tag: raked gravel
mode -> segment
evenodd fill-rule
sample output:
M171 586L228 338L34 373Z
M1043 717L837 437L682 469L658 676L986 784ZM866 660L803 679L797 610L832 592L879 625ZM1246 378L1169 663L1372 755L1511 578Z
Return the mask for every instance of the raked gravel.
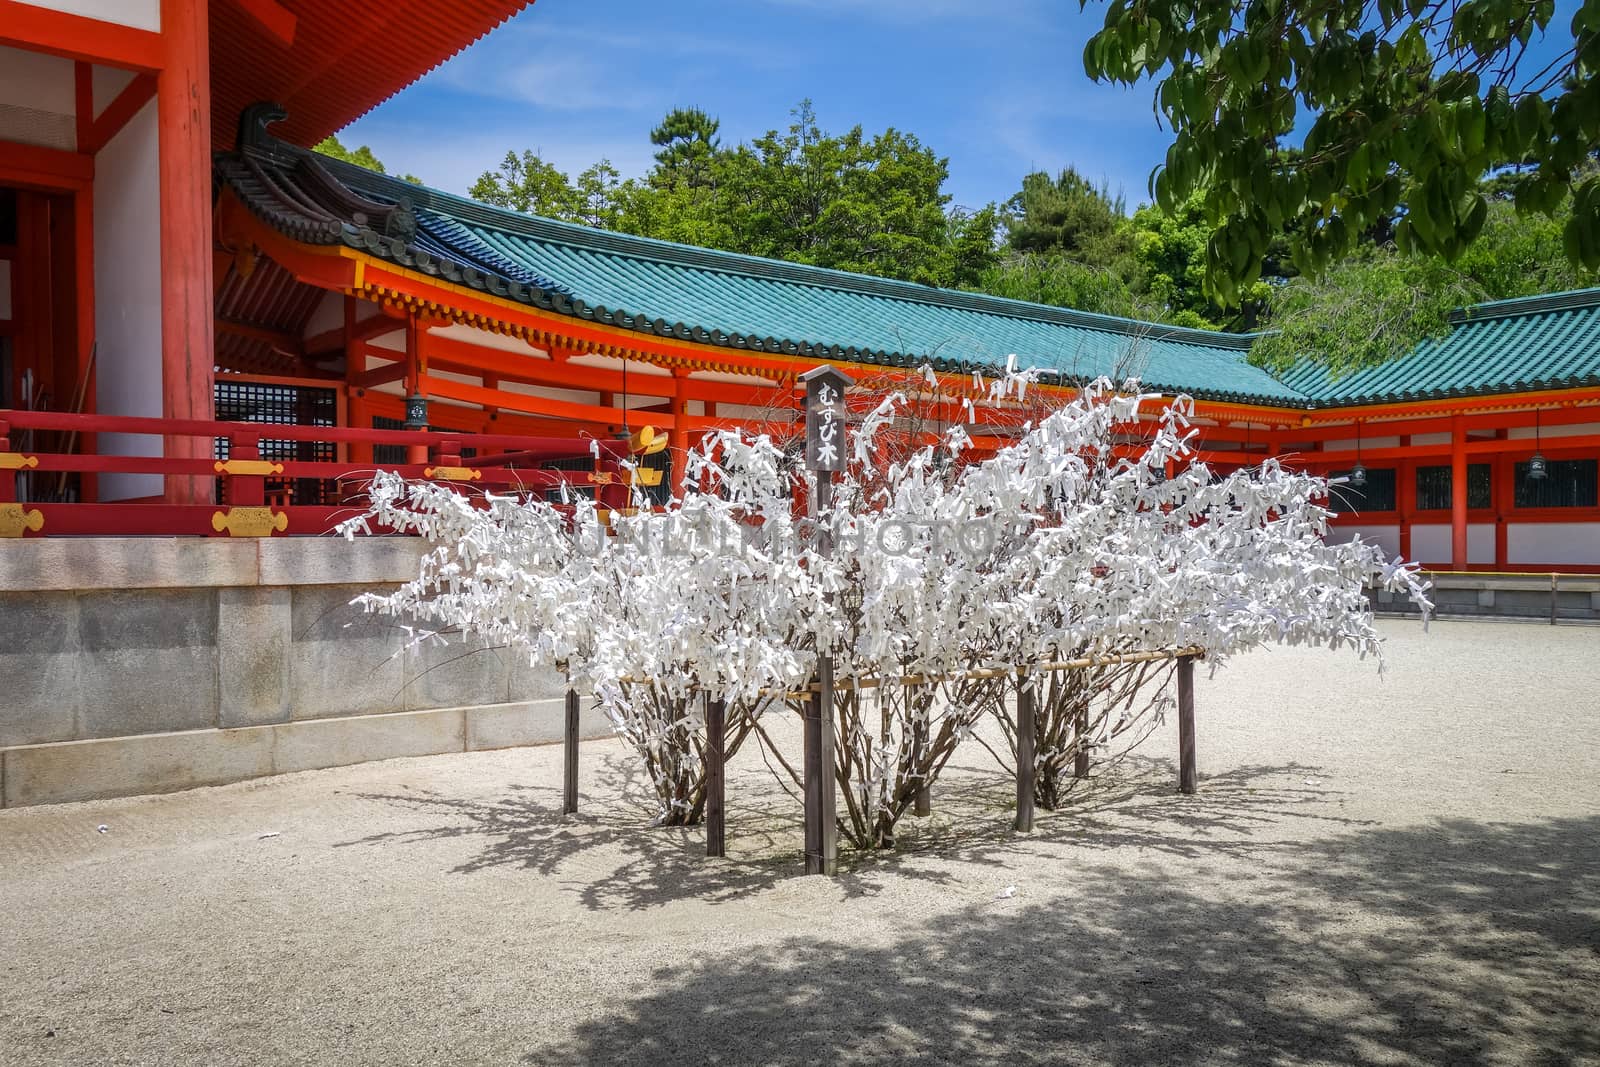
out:
M561 817L559 746L392 761L169 795L0 812L0 1064L246 1064L871 1063L903 1059L955 1063L1600 1063L1600 628L1469 622L1418 623L1387 620L1388 673L1341 653L1280 649L1243 656L1198 684L1201 794L1175 793L1173 725L1026 836L1009 832L1009 775L977 746L934 794L935 817L908 827L897 855L851 860L836 879L800 876L798 805L773 785L753 744L734 761L727 860L705 860L702 832L648 829L643 787L615 741L584 744L581 814Z

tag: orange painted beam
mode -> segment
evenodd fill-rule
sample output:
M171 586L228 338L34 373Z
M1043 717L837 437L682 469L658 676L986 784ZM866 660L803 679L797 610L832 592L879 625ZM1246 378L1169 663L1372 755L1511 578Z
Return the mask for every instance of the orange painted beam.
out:
M75 191L88 188L92 183L94 175L94 161L92 156L44 147L0 140L0 183L24 186L49 191Z
M76 129L76 150L80 153L92 153L93 149L89 147L94 116L93 75L93 65L85 61L74 62L74 113Z
M632 429L647 425L670 430L676 428L676 420L669 416L651 412L631 411L513 393L455 382L425 374L421 378L422 391L430 397L441 397L503 410L511 410L575 421L591 422L603 425L626 425Z
M1536 407L1542 425L1560 425L1589 422L1600 423L1600 399L1583 400L1581 392L1567 395L1540 394L1536 397L1502 397L1504 405L1528 405L1514 410L1506 410L1461 416L1463 426L1469 431L1534 426ZM1365 434L1373 437L1414 435L1449 432L1452 414L1441 414L1378 422L1362 419ZM1354 436L1353 415L1352 421L1334 424L1323 424L1291 431L1287 436L1296 442L1340 439Z
M32 51L45 52L70 59L142 71L160 71L165 61L161 34L11 0L0 0L0 44Z
M80 137L79 151L83 152L96 153L111 141L143 108L156 95L158 88L158 77L152 74L142 74L135 77L91 123L86 142Z
M449 369L496 374L507 379L540 385L619 393L626 387L630 395L668 398L674 393L673 376L629 374L625 382L622 374L617 371L543 359L530 351L527 356L434 335L430 341L430 353L453 364ZM687 379L688 398L760 406L773 403L792 393L776 383L764 386L702 381Z
M1373 426L1386 419L1404 420L1421 417L1490 412L1523 407L1530 405L1555 407L1600 399L1600 388L1549 390L1452 398L1410 401L1388 404L1321 409L1298 413L1302 426L1309 427L1332 422L1352 423L1356 419Z
M304 347L306 352L313 354L337 351L351 341L359 342L373 339L405 328L405 320L380 314L363 319L357 319L348 330L343 326L324 331L305 340Z
M161 0L163 63L158 88L162 314L162 378L163 416L169 419L211 419L213 410L214 327L213 323L210 81L206 0ZM213 479L170 475L166 483L166 501L173 504L211 504L214 493ZM211 444L203 439L181 437L167 439L168 457L199 458L211 455Z

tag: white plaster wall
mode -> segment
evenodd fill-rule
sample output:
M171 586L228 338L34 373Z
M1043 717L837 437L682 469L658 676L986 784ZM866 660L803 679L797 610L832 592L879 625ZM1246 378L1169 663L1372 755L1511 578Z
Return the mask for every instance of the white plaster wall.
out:
M145 30L160 31L160 0L22 0L29 5L87 17Z
M135 76L133 72L97 64L93 66L91 73L92 94L94 113L96 118L110 105Z
M343 303L345 299L344 294L330 291L321 299L309 317L303 336L310 337L341 326L343 322Z
M0 139L69 151L76 150L75 89L74 65L71 60L41 53L0 46Z
M1452 537L1450 524L1414 524L1411 529L1411 558L1416 561L1449 566L1452 561ZM1468 563L1491 565L1495 563L1495 524L1468 524Z
M520 338L461 324L452 324L447 326L432 327L429 331L430 335L459 341L479 347L494 349L544 361L549 359L544 351L531 346Z
M1451 443L1452 438L1449 432L1412 435L1411 442L1413 446L1426 446L1447 445Z
M1383 525L1342 526L1331 528L1327 538L1328 543L1338 544L1353 541L1358 534L1364 542L1381 546L1387 557L1392 558L1399 555L1399 528L1397 524Z
M159 163L156 104L151 100L97 156L94 194L97 411L103 414L159 417L162 413ZM102 501L160 495L164 485L160 475L104 475L99 480ZM143 435L102 434L98 446L103 455L162 455L162 439Z
M1585 423L1581 424L1550 426L1543 426L1538 429L1537 437L1542 440L1566 437L1588 435L1600 433L1600 423ZM1533 440L1537 434L1534 426L1511 428L1508 432L1508 438Z
M499 388L507 392L533 397L539 397L589 405L600 405L600 397L598 392L533 385L515 382L501 381Z
M1362 450L1399 447L1399 436L1368 436L1364 434L1358 443ZM1341 451L1354 451L1358 445L1357 439L1353 436L1347 439L1330 440L1325 443L1324 450L1332 452Z
M1509 564L1573 564L1600 565L1600 523L1510 523L1507 530L1507 553Z

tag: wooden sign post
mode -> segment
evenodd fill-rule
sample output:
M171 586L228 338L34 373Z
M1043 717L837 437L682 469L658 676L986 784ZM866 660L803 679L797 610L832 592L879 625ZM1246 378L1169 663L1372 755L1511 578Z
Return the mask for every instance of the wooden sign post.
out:
M819 646L815 684L806 710L804 740L805 857L807 874L834 874L837 862L837 845L832 658L829 650ZM816 473L816 488L812 498L818 539L817 554L823 557L831 556L833 545L831 518L834 473L845 468L846 421L845 393L853 380L831 365L820 366L799 376L805 385L806 467Z

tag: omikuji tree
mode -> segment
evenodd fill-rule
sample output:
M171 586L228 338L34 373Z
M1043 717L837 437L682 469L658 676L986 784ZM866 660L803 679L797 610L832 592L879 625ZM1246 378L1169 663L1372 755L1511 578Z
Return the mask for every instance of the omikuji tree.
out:
M588 689L654 777L663 822L694 822L701 788L701 698L727 699L742 737L810 679L821 648L835 660L840 829L857 847L889 847L896 823L1003 698L1008 684L1041 663L1130 649L1204 648L1213 663L1264 643L1320 644L1368 655L1380 651L1364 590L1371 585L1423 596L1411 569L1361 541L1327 545L1326 482L1267 461L1259 468L1220 474L1194 458L1187 400L1167 401L1099 381L1008 430L1009 443L979 452L967 430L977 403L1018 414L1040 398L1029 374L1006 374L987 390L967 387L954 405L937 400L945 388L929 371L930 384L872 400L855 421L833 511L810 520L796 516L795 493L804 478L772 440L724 430L689 453L685 493L663 509L603 516L591 502L481 498L379 474L368 522L422 534L437 543L417 578L392 594L364 597L365 605L424 623L419 639L446 630L517 649L537 665L564 668L577 686ZM933 393L937 410L966 413L933 433L916 412ZM1119 703L1159 711L1158 696L1112 681ZM1060 745L1040 748L1041 769L1059 780ZM1093 706L1097 691L1059 702L1065 716ZM829 531L835 550L823 553L817 529Z

